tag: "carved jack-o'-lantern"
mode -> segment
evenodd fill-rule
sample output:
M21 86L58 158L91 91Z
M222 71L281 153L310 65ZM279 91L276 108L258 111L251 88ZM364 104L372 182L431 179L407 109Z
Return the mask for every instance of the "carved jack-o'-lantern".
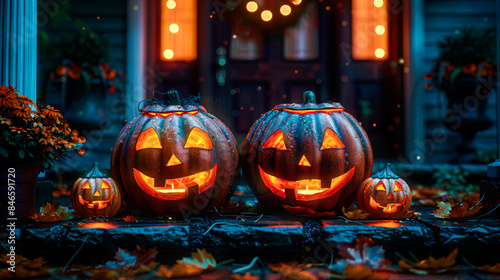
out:
M309 91L304 93L304 104L281 104L258 119L252 127L243 145L243 156L242 165L245 177L259 200L268 207L279 208L283 205L302 206L317 211L328 211L349 205L354 199L357 188L361 182L371 174L373 161L370 143L363 129L353 117L345 112L343 107L337 103L328 103L316 104L314 93Z
M103 216L112 217L116 215L122 206L122 193L120 187L117 182L100 171L98 167L98 163L94 163L92 169L77 180L73 185L71 193L71 203L76 213L82 217Z
M169 213L173 214L192 209L196 212L206 207L210 202L216 206L223 202L229 190L233 175L237 166L238 156L235 138L226 126L202 107L197 104L181 104L180 96L177 91L173 90L166 93L170 104L159 102L150 102L141 110L141 114L128 123L123 129L118 138L113 151L111 164L113 175L120 180L128 195L128 199L137 207L143 210L158 213Z
M411 206L412 200L411 190L405 181L391 171L390 167L391 163L387 163L382 170L364 181L358 190L357 196L358 208L365 210L374 218L385 219L396 219L406 213Z

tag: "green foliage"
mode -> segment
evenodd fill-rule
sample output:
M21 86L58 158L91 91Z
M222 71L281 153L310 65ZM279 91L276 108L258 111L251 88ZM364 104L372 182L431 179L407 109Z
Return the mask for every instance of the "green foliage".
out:
M488 62L496 66L496 35L495 30L490 30L482 31L472 27L465 27L456 35L446 37L442 40L437 42L440 50L440 57L441 61L445 61L457 66L462 66L471 63L479 64L481 62Z
M475 152L475 160L477 163L488 164L493 162L497 159L498 151L496 148L492 148L494 149L487 150L477 149Z
M459 168L453 169L441 168L432 176L436 181L434 185L436 187L441 187L448 192L453 196L459 196L458 193L466 193L473 192L479 186L467 183L466 177L469 176L469 172L458 169Z
M373 114L373 110L374 109L370 108L370 100L366 100L362 99L358 101L358 104L361 108L361 112L363 116L367 118L368 117Z

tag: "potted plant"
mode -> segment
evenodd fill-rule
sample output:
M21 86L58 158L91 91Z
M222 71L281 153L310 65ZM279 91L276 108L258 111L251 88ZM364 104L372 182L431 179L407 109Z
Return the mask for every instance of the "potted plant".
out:
M0 165L0 199L2 216L6 215L20 219L26 218L33 214L35 198L36 181L40 170L44 170L53 167L53 160L64 158L68 156L68 152L79 149L79 153L83 153L82 145L85 141L84 137L79 136L77 131L70 128L68 123L57 109L47 106L36 105L30 98L23 96L12 85L8 86L0 85L0 156L1 160ZM15 209L11 215L10 209Z
M430 90L436 87L442 92L448 101L446 114L443 119L445 127L460 134L463 140L457 147L460 156L455 160L459 162L470 162L474 157L475 148L472 143L476 133L489 128L494 122L485 114L489 95L496 85L496 36L494 30L483 31L473 28L464 28L455 35L446 37L437 43L441 54L430 72L424 75L426 89Z

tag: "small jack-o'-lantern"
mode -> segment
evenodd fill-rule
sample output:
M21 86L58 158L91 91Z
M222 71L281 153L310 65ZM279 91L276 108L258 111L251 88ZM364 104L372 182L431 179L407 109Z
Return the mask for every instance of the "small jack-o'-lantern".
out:
M244 142L242 153L243 157L242 164L243 171L248 183L261 203L272 208L279 208L283 205L307 207L315 211L329 211L347 206L354 201L357 188L362 181L371 175L373 161L370 143L362 127L351 115L347 114L339 103L328 103L316 104L314 93L308 91L303 94L304 104L281 104L265 114L254 123Z
M122 206L122 195L120 187L117 182L99 170L98 163L94 163L92 169L77 180L73 185L71 193L71 203L76 213L82 217L103 216L112 217L116 215Z
M382 170L377 173L363 182L358 190L357 195L358 208L362 209L368 212L371 217L381 219L396 219L406 213L410 207L412 202L412 198L411 191L406 182L393 173L390 167L391 163L387 163Z
M128 123L123 129L119 135L113 150L111 162L113 176L121 182L132 204L147 212L176 214L188 212L195 213L205 208L210 203L217 206L225 200L238 162L238 152L235 139L231 132L222 122L212 115L207 113L206 109L194 102L188 103L181 99L178 91L172 90L166 93L167 101L163 102L156 99L146 102L145 106L140 110L141 114ZM156 97L165 98L164 94Z

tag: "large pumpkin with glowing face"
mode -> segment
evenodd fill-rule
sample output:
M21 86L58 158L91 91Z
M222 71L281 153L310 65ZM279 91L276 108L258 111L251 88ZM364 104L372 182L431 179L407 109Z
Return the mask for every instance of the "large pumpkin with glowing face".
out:
M339 103L328 103L316 104L314 93L309 91L304 93L304 104L281 104L262 116L254 123L245 140L242 150L242 167L246 180L261 203L272 208L279 208L283 205L302 206L317 211L328 211L349 205L354 200L357 188L364 179L370 176L373 163L371 146L366 134L360 125L351 115L347 114Z
M390 163L387 163L382 170L364 181L358 190L357 195L358 208L362 209L368 212L372 218L383 219L397 219L407 212L411 205L412 201L411 191L406 182L393 173L390 167Z
M172 90L163 95L159 94L154 97L169 99L165 102L148 102L140 111L141 113L127 124L120 133L113 150L111 164L113 176L121 182L132 204L145 211L156 213L177 214L186 214L197 213L211 203L216 207L226 199L238 161L237 145L232 133L219 119L208 113L205 108L193 102L187 104L181 101L178 91Z
M94 163L92 169L74 182L71 192L71 203L73 208L78 215L85 218L96 216L102 216L113 217L118 213L122 205L122 193L119 184L114 180L99 170L98 163Z

